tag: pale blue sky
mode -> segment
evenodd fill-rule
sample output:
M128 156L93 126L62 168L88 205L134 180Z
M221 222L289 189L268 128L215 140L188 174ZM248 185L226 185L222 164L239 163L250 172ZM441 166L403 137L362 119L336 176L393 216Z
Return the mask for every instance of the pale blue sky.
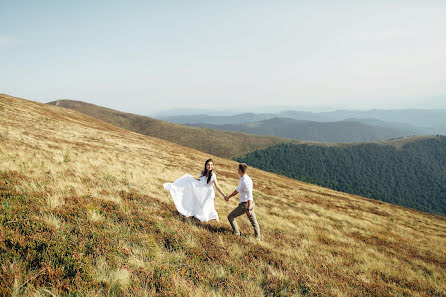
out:
M446 108L446 0L396 1L279 1L69 1L0 1L0 92L41 102L46 102L62 98L81 100L126 111L144 114L174 107L247 109L251 106L279 105L295 107L374 108L416 107L423 108Z

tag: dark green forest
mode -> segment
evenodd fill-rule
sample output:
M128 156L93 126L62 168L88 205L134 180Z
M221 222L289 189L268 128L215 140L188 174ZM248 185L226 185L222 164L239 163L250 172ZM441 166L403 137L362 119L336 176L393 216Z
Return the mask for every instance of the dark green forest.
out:
M312 183L340 191L358 195L408 207L435 214L446 216L446 136L437 136L408 142L398 148L390 143L375 143L349 144L333 146L306 144L281 144L253 152L237 159L237 161L265 170L283 175L306 182Z

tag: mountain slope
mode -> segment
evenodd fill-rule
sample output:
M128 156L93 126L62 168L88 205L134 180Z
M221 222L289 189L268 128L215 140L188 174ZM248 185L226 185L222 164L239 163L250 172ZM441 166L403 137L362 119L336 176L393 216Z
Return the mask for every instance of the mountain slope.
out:
M77 111L122 128L142 134L159 138L215 155L228 158L238 156L258 149L265 148L272 145L285 142L290 142L290 140L276 137L272 137L251 135L233 132L182 126L143 116L122 112L83 102L68 100L58 100L47 104L55 105Z
M347 145L330 146L298 144L300 145L288 144L279 145L250 153L238 160L259 168L334 189L405 206L428 212L446 216L446 151L446 136L437 137L419 137L396 140L379 144L368 143Z
M381 141L404 136L413 135L413 130L366 124L356 120L349 120L334 122L324 122L302 121L289 118L274 118L266 120L239 124L231 124L219 125L203 123L190 124L191 126L231 131L242 132L251 134L284 137L299 140L307 141L330 142L362 142Z
M162 183L181 177L186 171L197 175L209 154L125 130L71 110L0 95L0 295L155 296L177 295L190 296L286 296L290 295L347 296L443 296L446 289L446 256L443 249L446 244L446 220L440 217L326 189L255 169L249 171L255 186L256 213L262 230L263 241L253 241L249 224L245 216L237 219L245 235L241 239L232 236L225 217L237 204L236 200L225 201L219 196L214 203L222 221L202 223L178 215L168 193L162 189ZM215 157L215 171L225 193L231 192L237 184L236 162Z

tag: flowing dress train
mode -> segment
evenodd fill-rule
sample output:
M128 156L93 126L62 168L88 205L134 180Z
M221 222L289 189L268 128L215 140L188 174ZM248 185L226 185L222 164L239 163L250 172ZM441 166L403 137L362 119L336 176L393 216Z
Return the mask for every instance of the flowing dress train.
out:
M216 174L212 175L211 180L207 183L207 176L200 176L200 182L189 174L186 174L181 177L172 183L166 183L163 185L165 190L169 190L179 214L180 213L187 217L193 216L202 221L208 221L214 219L218 219L218 214L215 209L214 203L215 193L213 184L216 179Z

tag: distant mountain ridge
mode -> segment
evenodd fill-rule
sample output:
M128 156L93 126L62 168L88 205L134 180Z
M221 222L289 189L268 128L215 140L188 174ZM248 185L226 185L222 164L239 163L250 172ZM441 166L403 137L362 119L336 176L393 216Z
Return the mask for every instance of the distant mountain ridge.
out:
M373 109L375 110L361 111L342 110L323 113L326 116L335 120L339 120L347 118L356 118L360 119L371 118L386 121L404 123L412 125L421 128L428 129L430 130L429 134L446 134L446 110L418 109L407 109L385 110Z
M250 113L242 113L240 114L232 115L228 116L204 114L188 115L181 115L161 117L159 119L174 123L183 124L190 124L205 123L217 125L222 124L240 124L248 122L252 122L270 119L275 117L275 115L267 113L262 114Z
M275 118L291 118L297 120L301 120L321 122L333 122L351 119L355 119L365 124L370 123L371 120L377 121L386 122L386 126L398 127L402 125L405 125L417 130L419 134L427 135L442 134L446 134L446 110L420 109L406 109L384 110L375 109L366 111L358 110L341 110L326 112L314 112L287 110L271 113L244 113L232 115L222 115L218 116L212 113L189 115L172 114L161 116L157 118L171 122L182 124L188 123L193 124L197 123L220 124L238 124Z
M251 134L283 137L293 139L304 141L331 142L373 142L413 135L416 135L418 131L402 124L398 127L394 127L390 124L378 120L370 121L371 124L366 124L358 120L353 119L334 122L321 122L298 120L290 118L272 118L266 120L236 124L225 124L219 125L203 123L189 124L188 125L197 127L242 132Z
M116 126L135 132L146 135L159 138L215 155L228 158L239 156L251 151L264 148L280 143L291 142L292 140L284 138L266 136L252 135L237 132L207 129L195 127L191 127L175 124L144 116L122 112L115 110L80 101L68 100L56 100L47 104L63 107L74 110Z

